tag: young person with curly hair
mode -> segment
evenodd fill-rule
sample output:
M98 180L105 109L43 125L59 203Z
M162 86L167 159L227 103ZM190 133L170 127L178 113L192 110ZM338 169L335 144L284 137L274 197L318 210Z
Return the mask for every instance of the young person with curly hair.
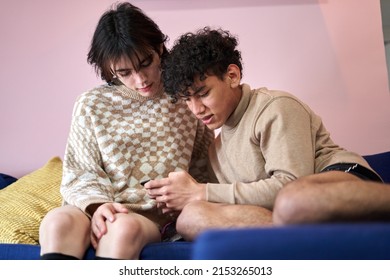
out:
M380 178L360 155L346 150L334 143L319 117L307 105L289 93L265 88L251 89L249 85L241 83L242 73L241 55L237 47L237 39L228 32L220 29L214 30L207 27L195 33L186 33L177 40L169 55L163 62L163 79L166 92L176 101L184 101L196 117L211 129L222 129L208 152L215 179L205 184L197 181L185 171L173 172L166 178L151 181L146 185L149 195L162 205L162 212L181 211L177 221L177 229L185 239L192 240L205 229L220 228L266 226L273 224L272 217L276 196L285 185L303 176L327 171L320 178L324 180L351 181L364 179L380 181Z
M63 197L64 205L49 212L41 223L40 232L41 259L81 259L91 243L96 250L96 257L102 259L138 259L142 249L146 244L163 240L172 240L173 236L166 236L160 231L174 224L175 215L163 214L157 208L156 201L148 196L143 185L145 180L167 177L170 171L187 171L201 181L207 181L207 148L214 138L213 132L193 116L185 104L173 104L165 93L161 79L161 60L167 52L165 44L167 38L155 23L138 8L128 3L119 3L101 16L93 36L88 56L88 62L93 65L106 83L82 94L77 100L74 108L71 126L64 159L63 176L60 190Z

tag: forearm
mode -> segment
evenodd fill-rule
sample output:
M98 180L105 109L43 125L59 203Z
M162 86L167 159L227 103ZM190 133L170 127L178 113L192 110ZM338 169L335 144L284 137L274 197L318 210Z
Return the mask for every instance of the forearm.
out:
M272 210L278 192L289 182L290 182L296 178L287 174L279 174L278 176L274 176L270 178L249 183L237 182L230 184L207 184L206 195L206 200L210 202L247 205L254 205L263 207L267 209Z
M74 116L71 127L64 159L63 172L63 176L60 190L64 200L68 203L76 206L84 212L89 204L98 203L102 203L113 200L106 191L110 189L111 183L107 175L101 166L101 159L97 142L93 132L92 126L88 118L84 118L82 123L77 116Z

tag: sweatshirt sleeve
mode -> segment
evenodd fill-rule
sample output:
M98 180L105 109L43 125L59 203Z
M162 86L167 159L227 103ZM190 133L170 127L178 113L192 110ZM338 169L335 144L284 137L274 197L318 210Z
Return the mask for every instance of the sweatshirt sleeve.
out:
M208 157L208 150L210 145L215 137L214 131L207 128L202 122L198 120L197 130L194 145L190 164L189 168L189 172L196 181L201 183L205 183L210 181L210 171Z
M314 173L314 149L312 131L311 115L305 106L295 99L288 97L276 98L265 107L258 115L254 123L252 137L253 143L257 143L259 151L265 162L259 162L259 174L263 163L265 175L262 179L252 182L244 182L238 181L227 184L207 184L207 197L208 201L235 204L244 204L257 205L272 210L276 196L280 189L287 183L301 176Z
M101 156L95 134L95 130L89 114L87 105L85 99L79 98L74 107L70 131L65 153L63 171L63 177L60 190L63 197L66 203L79 207L84 212L89 205L97 203L103 203L113 201L113 193L110 181L102 166Z

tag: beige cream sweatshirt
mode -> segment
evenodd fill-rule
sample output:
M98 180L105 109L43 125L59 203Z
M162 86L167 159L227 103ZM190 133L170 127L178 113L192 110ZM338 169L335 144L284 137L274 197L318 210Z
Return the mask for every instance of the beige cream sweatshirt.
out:
M320 117L313 112L308 106L292 95L285 92L269 90L265 88L251 90L249 86L244 83L242 97L238 106L222 128L214 144L211 145L209 153L211 165L219 184L207 183L207 201L234 204L250 204L272 209L278 191L287 183L299 177L319 172L326 167L332 164L345 162L358 163L371 169L368 164L360 155L346 150L333 142Z

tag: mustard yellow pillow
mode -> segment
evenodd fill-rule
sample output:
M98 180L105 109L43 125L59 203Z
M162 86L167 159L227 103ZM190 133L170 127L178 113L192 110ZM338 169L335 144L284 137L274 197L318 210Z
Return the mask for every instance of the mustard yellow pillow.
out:
M61 205L62 199L59 189L62 177L62 160L58 157L54 157L47 162L43 167L21 178L4 189L0 190L0 243L12 243L35 244L39 244L39 227L42 220L48 211Z

